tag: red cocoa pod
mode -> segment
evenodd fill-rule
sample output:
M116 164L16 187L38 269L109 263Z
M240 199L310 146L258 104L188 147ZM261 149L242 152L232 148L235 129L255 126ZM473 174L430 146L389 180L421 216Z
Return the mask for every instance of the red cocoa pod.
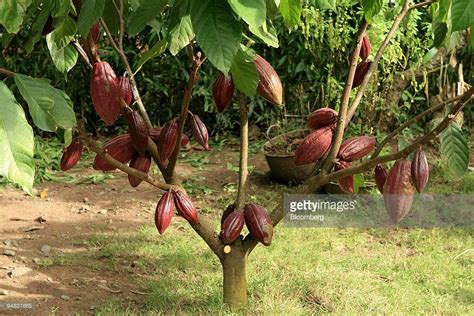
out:
M82 153L83 147L82 141L78 138L75 138L71 143L64 151L61 159L60 166L61 170L64 171L70 170L72 168L76 165L80 158Z
M360 52L360 56L364 62L367 59L370 54L371 50L371 44L369 38L366 33L363 38L362 41Z
M244 206L244 211L245 221L246 225L249 230L250 234L257 240L266 246L268 246L271 244L273 233L273 226L272 221L267 211L261 206L257 204L253 203L249 203Z
M375 146L376 142L375 137L365 136L358 136L347 139L343 142L339 150L338 157L342 160L350 162L361 159L373 150Z
M281 105L283 101L283 93L282 84L280 79L278 75L274 69L264 58L257 54L254 61L257 71L259 75L259 82L257 88L257 93L269 102L277 105Z
M162 162L166 161L170 157L173 152L176 145L177 137L177 123L175 119L169 121L165 124L161 130L158 138L157 145L159 153L160 158Z
M424 190L429 178L429 167L428 163L427 158L423 150L420 147L414 154L411 164L411 174L412 180L417 191L420 193Z
M312 163L318 160L327 152L330 147L332 143L333 132L330 127L324 127L314 131L305 137L302 142L298 147L295 153L295 159L294 161L295 165L302 165Z
M113 125L116 121L120 113L121 109L118 97L119 93L118 86L118 80L111 66L107 62L103 61L94 64L90 85L90 91L94 107L97 113L106 124L108 126Z
M121 96L127 105L130 105L132 98L132 91L130 81L128 77L126 76L122 76L118 78L118 82L120 93Z
M123 164L128 163L137 153L135 149L132 144L130 134L124 134L117 136L110 140L105 144L104 149L108 154ZM94 170L110 171L116 168L110 164L101 156L97 155L94 160L93 165Z
M221 71L215 81L213 85L213 99L216 105L218 112L222 113L231 103L235 90L234 83L231 75L225 76Z
M208 139L209 139L208 131L205 125L202 121L198 115L191 114L190 116L191 126L193 136L196 140L205 150L209 149Z
M337 120L338 114L335 110L325 107L327 108L321 108L311 113L308 117L307 121L309 129L314 130L324 127L329 126L331 126L333 129Z
M91 27L90 32L92 36L94 43L97 43L97 41L99 37L100 27L101 27L100 22L97 22Z
M361 85L363 81L372 62L373 61L368 61L364 60L357 66L354 77L352 87L353 89L356 88Z
M222 241L226 244L230 244L236 240L239 236L243 228L244 224L244 212L239 210L234 212L227 216L222 225L220 234Z
M375 181L378 189L383 195L383 188L385 184L387 177L387 171L383 165L379 164L375 166Z
M198 214L196 209L191 199L184 192L180 191L173 191L175 205L179 215L186 219L189 223L194 224L195 224L199 223L198 218Z
M385 207L390 217L397 223L408 213L412 205L414 198L414 190L410 181L411 169L411 162L407 160L397 160L389 172L385 183L383 196Z
M344 177L343 177L338 180L339 187L345 192L348 193L354 193L354 177L353 175L349 175ZM335 170L337 171L352 167L351 162L341 161L337 164L336 163Z
M129 133L132 139L132 143L135 148L142 156L146 154L148 143L148 139L149 135L148 128L145 122L140 114L136 111L132 112L127 112L126 115L127 122Z
M221 224L222 226L224 222L227 217L233 212L234 212L235 208L235 206L234 204L230 204L223 213L221 219Z
M161 128L151 128L153 129L149 129L149 134L153 141L157 144L158 140L161 130ZM181 141L181 145L182 147L186 146L189 142L190 141L188 136L184 134L183 133Z
M54 30L53 23L53 19L51 15L49 15L46 21L44 26L43 27L41 35L46 35L50 33Z
M149 154L145 154L147 155L137 155L133 158L132 159L129 164L130 167L136 169L141 172L148 173L149 170L151 165L151 158ZM133 176L129 174L128 176L128 180L131 186L133 187L137 187L143 180Z
M175 204L173 196L170 192L165 192L160 199L157 204L155 214L155 224L160 234L163 234L164 232L170 224L174 213Z

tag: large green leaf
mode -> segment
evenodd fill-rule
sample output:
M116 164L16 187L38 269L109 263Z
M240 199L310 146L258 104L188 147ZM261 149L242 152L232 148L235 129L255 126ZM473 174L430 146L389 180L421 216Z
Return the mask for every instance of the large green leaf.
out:
M67 73L76 63L78 58L78 53L75 48L69 45L61 49L58 49L55 42L51 39L51 33L46 36L47 45L53 62L56 67L59 71L63 73Z
M452 32L460 30L464 30L474 23L474 0L452 0L451 14L452 28Z
M156 43L152 48L142 55L138 61L136 67L135 65L136 71L135 69L134 75L138 72L145 63L151 59L156 57L160 55L166 50L168 43L166 39L162 39L162 40Z
M442 159L445 161L449 168L456 176L460 176L464 174L468 168L469 158L469 149L467 141L463 133L461 128L454 122L441 134L441 147L440 145Z
M0 80L0 150L1 154L0 165L0 175L17 184L24 190L31 195L34 177L34 162L33 158L34 150L34 141L32 128L28 123L22 108L17 102L13 94L4 83Z
M276 29L270 23L269 27L266 22L263 25L257 28L250 26L249 29L251 32L266 44L273 47L278 48L279 46L278 38Z
M300 22L301 10L302 7L301 0L281 0L279 8L280 12L283 17L285 23L288 27L292 27L295 26Z
M174 5L172 9L170 20L170 27L168 35L169 41L169 49L172 55L176 55L178 52L192 41L195 35L193 30L190 13L190 0L177 0Z
M228 2L236 14L237 14L250 26L257 28L261 26L265 22L266 18L266 4L265 0L228 0Z
M313 0L315 6L320 9L323 10L334 10L336 7L336 0Z
M241 46L236 55L233 63L231 69L232 76L234 83L238 90L244 93L248 96L253 96L255 95L259 79L258 73L255 64L254 65L255 54L252 50L242 45Z
M439 48L443 43L446 37L448 30L447 24L446 23L436 20L434 21L433 22L433 29L434 37L433 46Z
M141 2L141 5L132 13L128 27L128 31L131 36L138 34L142 30L143 30L150 21L154 20L163 9L168 2L168 0L145 0Z
M16 34L19 30L24 18L26 10L31 3L31 0L0 0L0 25L4 25L5 29L10 33L14 33Z
M105 0L88 0L83 2L79 16L77 28L80 35L84 37L89 33L91 27L101 16L104 10L105 4Z
M75 114L72 108L72 103L68 96L62 91L51 86L48 80L30 77L22 74L16 74L14 77L16 84L21 94L28 104L30 113L34 123L37 127L43 130L53 132L59 127L66 129L76 126Z
M62 21L57 25L56 24L54 31L50 32L51 39L55 42L57 49L61 49L67 46L71 41L73 39L76 32L76 23L73 19L69 17L61 18Z
M50 12L50 2L44 2L31 27L29 37L27 43L25 44L25 48L28 53L32 52L36 43L41 39L43 29L49 16Z
M205 0L201 1L192 1L191 17L194 31L199 45L212 64L218 69L226 75L239 48L242 35L242 26L240 22L236 20L228 3L223 0Z
M444 22L444 23L448 22L448 14L451 7L451 0L440 0L439 3L438 13L438 17L439 21Z
M364 11L364 15L367 21L370 23L372 22L372 17L379 13L381 9L383 4L383 0L362 0L363 9Z

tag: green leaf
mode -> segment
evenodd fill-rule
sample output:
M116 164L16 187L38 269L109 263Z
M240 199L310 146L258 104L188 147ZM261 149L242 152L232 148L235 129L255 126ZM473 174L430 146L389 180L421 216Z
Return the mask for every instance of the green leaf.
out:
M71 128L67 129L65 129L62 134L64 142L64 147L68 147L72 142L72 139L73 133Z
M422 60L422 63L425 64L429 63L436 54L437 54L438 50L436 47L433 47L425 54Z
M231 9L226 1L220 0L205 0L201 1L192 1L191 16L194 31L199 45L212 64L219 70L225 74L227 74L239 48L242 35L242 26L240 22L235 19Z
M237 89L242 92L251 97L256 94L257 87L259 80L258 72L254 63L255 54L252 50L242 45L235 57L234 61L231 67L232 78Z
M71 8L75 13L74 9L76 8L72 5L72 1L68 0L52 0L52 4L53 8L51 14L54 17L64 17L68 16L71 11Z
M190 13L190 0L177 0L173 6L170 18L170 30L168 35L169 41L169 49L172 55L175 55L182 49L192 41L195 36L192 25Z
M474 1L470 0L452 0L451 16L452 26L452 32L460 30L464 30L474 23Z
M365 179L363 174L361 173L357 174L355 174L353 175L354 181L354 192L357 193L358 193L359 189L365 187Z
M334 10L336 7L336 0L315 0L315 6L320 9L323 10Z
M0 83L0 150L2 157L0 160L0 174L9 180L21 186L23 190L32 196L32 189L34 177L34 162L33 158L34 152L34 141L32 128L27 121L23 109L17 102L13 94L1 80Z
M84 0L81 8L77 26L78 32L81 36L85 37L89 33L90 29L95 22L101 17L104 10L105 4L105 0L89 0L85 1Z
M251 26L249 28L250 31L261 40L266 44L273 47L278 48L279 46L278 38L276 29L275 29L272 24L269 28L266 23L266 21L263 25L258 28L255 28Z
M49 16L50 10L50 2L44 2L40 11L31 27L30 35L28 40L25 46L27 53L31 53L33 50L35 45L41 38L43 29Z
M67 46L71 41L73 39L76 32L76 23L73 19L69 17L62 18L62 22L55 26L55 28L49 35L51 36L51 40L55 42L57 49L61 49Z
M379 13L381 9L383 4L383 0L362 0L362 4L366 20L370 23L372 22L372 17L373 17Z
M75 48L70 45L67 46L62 49L58 49L55 42L51 38L51 34L48 34L46 37L47 46L49 50L52 60L54 64L59 71L63 73L67 73L76 63L78 58L78 53Z
M433 29L434 37L433 46L439 48L443 43L446 37L448 31L447 24L442 22L434 21L433 24Z
M446 23L448 20L448 14L451 7L451 0L440 0L439 2L439 6L438 13L439 21L442 22Z
M156 57L162 54L166 49L168 44L167 40L163 39L162 40L158 42L148 51L141 56L136 65L136 69L134 73L134 75L138 72L145 63L151 59Z
M300 21L301 11L302 5L300 0L281 0L279 8L280 12L283 17L285 24L290 28L297 25Z
M135 10L131 16L128 28L129 35L133 36L137 34L146 27L149 22L155 19L165 6L168 2L168 0L143 0L140 6Z
M279 13L278 7L279 7L280 0L266 0L267 15L269 18L273 18L275 16Z
M16 34L19 30L24 18L26 10L31 3L31 0L1 0L0 5L0 25L4 25L5 29L10 33Z
M441 134L441 143L440 147L441 153L441 157L446 163L455 176L462 176L466 171L468 167L469 159L469 149L467 141L463 133L461 128L454 122Z
M228 0L228 2L236 14L240 16L249 26L256 28L260 27L266 20L266 4L265 0Z
M62 91L51 86L48 80L30 77L22 74L17 73L14 77L17 86L21 94L28 104L29 110L35 125L42 130L53 132L59 127L66 129L76 126L75 114L72 108L72 103L69 97Z

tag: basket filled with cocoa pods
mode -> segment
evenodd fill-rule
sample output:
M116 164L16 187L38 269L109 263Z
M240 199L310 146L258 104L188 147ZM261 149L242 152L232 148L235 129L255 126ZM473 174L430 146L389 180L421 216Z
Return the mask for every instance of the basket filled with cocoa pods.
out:
M263 149L264 154L269 167L272 178L280 182L298 184L309 178L315 167L315 163L300 165L295 165L295 151L309 132L308 130L300 129L278 135L278 136L271 138L264 144Z

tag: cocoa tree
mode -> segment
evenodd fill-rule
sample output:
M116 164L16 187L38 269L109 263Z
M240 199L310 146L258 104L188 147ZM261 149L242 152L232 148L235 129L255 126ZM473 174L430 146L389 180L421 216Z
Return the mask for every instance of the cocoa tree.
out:
M274 47L279 46L270 20L280 13L289 29L297 25L303 2L298 0L269 0L139 1L107 0L85 1L18 1L6 0L0 6L0 22L3 38L11 38L23 27L29 28L30 37L29 50L45 35L53 62L60 72L68 72L80 58L91 73L91 93L94 109L107 126L114 125L119 115L125 115L129 133L117 136L102 145L88 133L81 117L77 120L70 100L65 93L52 87L48 81L0 68L0 74L13 79L21 95L25 100L34 125L40 130L63 133L66 147L61 163L62 170L70 170L78 161L84 145L97 154L92 167L104 171L119 169L128 175L131 186L138 186L143 180L163 192L156 208L155 223L161 235L170 224L175 211L186 220L220 260L223 270L223 301L232 309L243 308L247 302L246 265L249 256L258 243L270 245L274 228L284 217L283 202L268 213L264 206L248 202L248 132L249 120L247 98L257 94L275 105L283 104L282 83L272 66L252 49L253 42L258 41ZM474 23L469 1L424 1L416 3L405 0L398 5L399 12L381 45L374 54L365 33L373 16L379 12L384 2L379 0L363 1L364 18L360 22L348 68L348 73L338 110L322 109L311 114L308 121L311 132L296 151L295 164L316 163L314 175L293 191L300 193L315 193L325 184L337 180L344 191L354 193L353 175L376 168L376 182L384 195L388 212L396 222L401 220L410 207L414 192L411 182L422 192L428 176L426 158L420 148L449 127L454 118L470 100L474 92L474 87L467 88L464 93L409 119L376 145L374 136L362 136L344 140L344 133L360 103L368 84L376 70L381 57L399 25L410 11L431 7L434 33L438 46L449 40L452 32L462 32ZM240 117L240 153L238 190L235 202L224 211L220 227L198 211L181 185L181 180L176 168L181 145L189 141L183 132L186 122L190 122L195 140L208 150L208 131L198 116L188 110L201 67L207 60L220 71L213 88L215 102L220 113L231 103L237 89ZM190 66L188 82L181 101L181 109L177 117L160 128L153 125L142 102L136 79L142 65L162 55L167 49L173 56L183 51L189 56ZM0 147L4 156L0 168L0 174L19 185L31 195L33 182L33 133L23 110L6 84L0 81L1 112L0 117ZM412 141L405 148L381 156L382 149L405 129L422 118L451 104L446 115L432 130ZM164 29L158 32L159 39L132 68L123 47L124 36L133 37L143 31L147 24L153 24L158 15L164 18ZM113 47L127 74L118 78L109 63L100 60L100 34ZM152 161L159 167L163 180L148 174ZM385 170L382 164L397 160L390 171ZM405 158L417 149L413 164ZM245 236L240 234L245 223L250 233ZM371 158L360 160L373 151Z

